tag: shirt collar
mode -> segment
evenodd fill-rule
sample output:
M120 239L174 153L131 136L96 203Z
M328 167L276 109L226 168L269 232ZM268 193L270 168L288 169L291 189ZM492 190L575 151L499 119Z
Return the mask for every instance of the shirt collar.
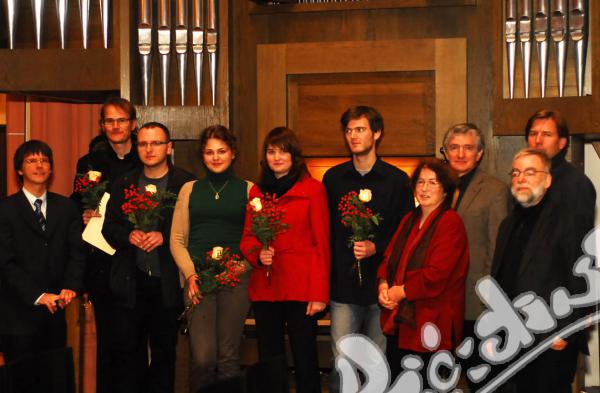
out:
M43 195L40 197L38 197L29 192L24 186L22 190L27 199L33 207L34 205L35 207L34 203L37 199L41 199L42 201L42 205L45 205L47 201L47 191L44 191Z

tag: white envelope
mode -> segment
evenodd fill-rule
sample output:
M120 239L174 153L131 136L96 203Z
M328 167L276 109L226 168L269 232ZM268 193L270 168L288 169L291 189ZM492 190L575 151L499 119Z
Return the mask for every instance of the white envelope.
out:
M83 240L88 243L110 255L114 255L116 251L115 249L111 247L102 234L102 229L104 221L107 204L110 198L110 194L105 192L102 198L98 209L101 217L92 217L85 228L82 234Z

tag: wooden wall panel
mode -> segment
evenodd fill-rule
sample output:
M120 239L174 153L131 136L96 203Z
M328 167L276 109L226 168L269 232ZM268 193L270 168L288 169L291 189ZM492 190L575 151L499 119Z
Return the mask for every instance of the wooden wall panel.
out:
M288 125L297 132L302 142L304 154L308 156L348 156L340 127L339 117L347 108L356 104L367 105L377 108L384 118L384 143L380 144L379 154L384 156L401 155L409 156L422 155L433 155L435 148L435 73L430 71L412 72L359 73L291 75L288 79Z

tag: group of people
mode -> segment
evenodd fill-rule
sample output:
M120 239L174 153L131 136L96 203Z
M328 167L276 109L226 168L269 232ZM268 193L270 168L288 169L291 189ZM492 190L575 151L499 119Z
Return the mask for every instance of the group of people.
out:
M317 319L330 310L332 354L338 355L337 340L351 333L365 334L386 354L393 378L400 374L402 357L416 354L426 361L434 352L422 342L422 328L433 322L441 333L437 350L455 350L465 336L476 338L475 325L485 306L474 289L478 280L491 273L511 299L530 290L549 302L552 291L562 285L574 293L585 291L585 281L573 277L572 266L581 253L580 242L594 224L595 190L588 178L565 160L569 139L568 127L559 112L543 110L533 115L524 130L528 148L519 151L512 162L510 188L478 166L485 152L484 136L474 123L457 124L446 132L442 150L447 160L423 159L411 176L379 158L376 151L384 136L383 118L373 107L353 106L341 115L341 130L352 159L328 170L321 183L310 176L296 134L285 126L269 131L263 143L260 173L256 185L237 176L233 168L238 151L235 133L223 126L211 126L200 132L200 157L207 176L201 179L173 165L170 155L174 146L167 127L154 121L138 127L135 108L125 99L111 98L101 107L101 134L90 143L90 152L78 161L77 172L99 171L110 195L101 232L116 252L112 256L81 241L83 226L100 213L82 207L81 196L75 192L70 199L47 190L53 167L53 152L44 142L31 140L18 147L13 162L23 189L0 202L0 314L0 349L8 360L65 345L64 307L85 290L94 306L97 331L97 392L173 392L174 385L178 316L185 305L192 305L189 333L191 359L190 388L193 393L240 376L240 343L250 307L255 318L259 360L280 359L285 363L286 333L291 347L297 393L321 391L317 350ZM555 337L551 350L538 357L511 380L519 392L568 392L574 375L577 355L587 347L583 332L566 338ZM122 209L126 190L150 185L160 192L177 193L177 201L149 231L136 228ZM202 294L197 262L217 246L243 257L244 270L236 286ZM347 243L352 231L345 225L338 206L348 192L371 191L363 202L380 219L367 238ZM285 227L268 245L261 242L253 228L251 200L274 196ZM333 363L328 391L340 392L340 377ZM266 375L274 389L285 388L286 380ZM476 354L463 362L464 370L482 363ZM468 381L473 392L482 384ZM581 317L575 312L561 323Z

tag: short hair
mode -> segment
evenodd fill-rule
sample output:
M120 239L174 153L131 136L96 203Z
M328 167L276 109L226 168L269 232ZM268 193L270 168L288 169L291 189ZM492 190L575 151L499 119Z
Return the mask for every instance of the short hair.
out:
M171 141L170 132L168 128L164 124L157 122L148 122L146 123L145 123L140 127L138 131L138 135L141 130L147 128L158 128L162 130L165 135L167 139L167 141Z
M565 138L567 142L563 150L568 149L570 143L569 138L570 134L568 126L566 121L562 115L558 110L544 109L540 109L533 114L529 119L526 124L525 129L525 138L527 141L532 127L535 121L540 120L544 120L549 119L553 120L556 126L559 138Z
M214 125L208 127L201 131L200 136L200 150L202 155L209 139L213 139L212 138L220 140L226 144L234 154L237 154L237 139L233 131L222 125Z
M482 151L485 147L485 142L483 134L479 128L475 124L471 123L460 123L450 127L445 134L443 143L444 149L447 149L451 139L456 135L465 135L470 134L475 136L477 143L477 152Z
M540 150L529 148L525 148L518 151L515 155L512 162L513 164L518 159L522 157L531 155L539 157L542 162L545 171L549 172L551 168L551 161L545 152Z
M347 127L348 123L352 120L356 120L365 117L368 121L372 132L380 131L381 134L379 139L375 142L377 147L381 141L383 137L384 131L384 123L383 118L379 112L374 108L367 106L360 105L348 108L342 115L340 119L341 127L343 133Z
M450 207L454 194L454 192L458 184L458 177L455 171L447 164L436 158L426 158L420 162L413 173L411 180L411 186L414 194L416 189L416 185L421 172L424 168L432 170L436 175L437 179L440 183L446 195L444 201L446 206Z
M119 97L114 96L106 99L102 105L100 113L100 121L102 122L105 117L104 113L105 109L109 106L113 106L118 108L122 110L128 114L130 120L137 120L137 113L134 105L126 99Z
M49 145L42 141L38 140L30 140L20 145L15 152L13 159L13 164L15 172L16 171L20 181L22 182L23 176L17 172L22 169L23 163L26 157L32 155L37 154L41 154L49 159L50 167L52 170L53 166L53 155L52 150Z
M300 143L294 131L284 126L273 128L266 136L263 143L263 151L261 163L261 171L259 184L264 184L266 174L273 172L269 167L266 158L267 150L269 145L280 147L282 150L291 154L292 162L292 166L289 173L290 177L295 181L301 177L308 173L308 171L303 157Z

